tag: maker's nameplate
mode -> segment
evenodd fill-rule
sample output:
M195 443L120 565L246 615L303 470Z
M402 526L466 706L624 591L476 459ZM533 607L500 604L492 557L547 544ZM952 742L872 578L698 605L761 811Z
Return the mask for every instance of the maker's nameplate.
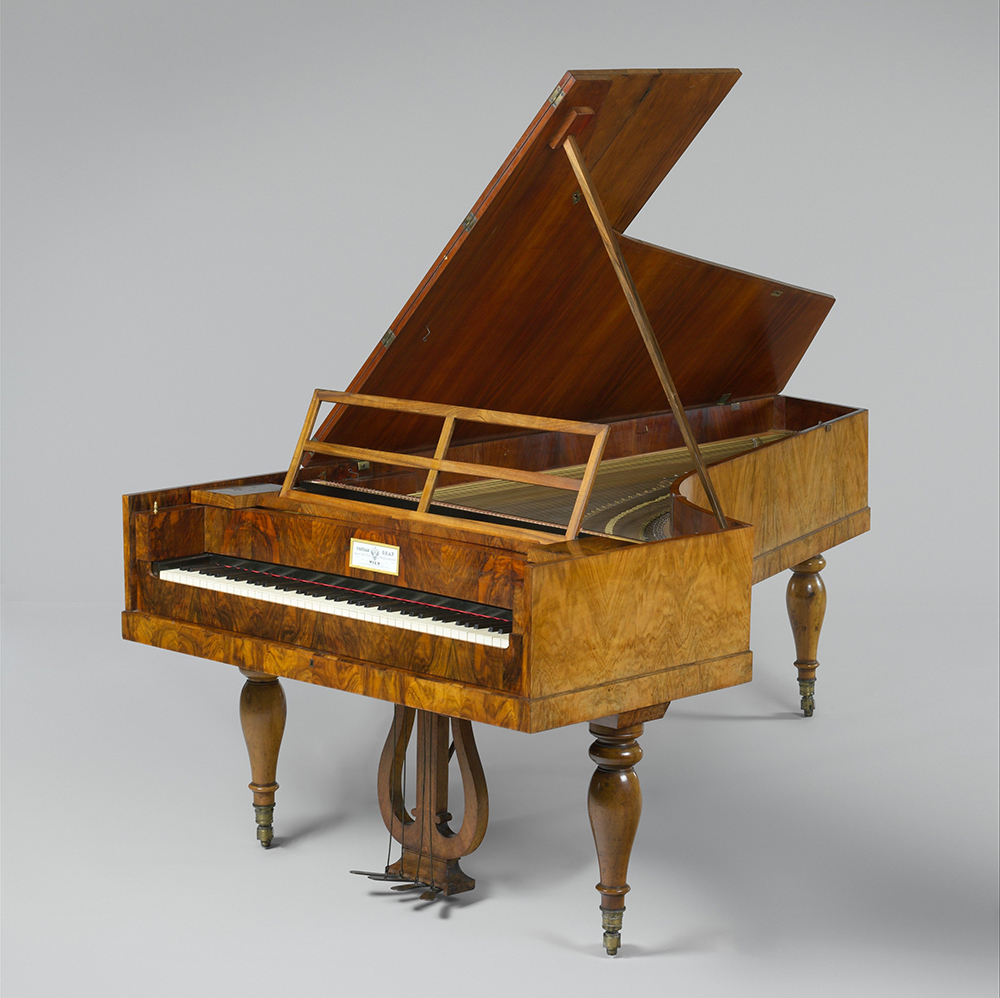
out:
M399 547L380 543L352 538L350 544L350 552L349 567L368 570L393 575L399 575Z

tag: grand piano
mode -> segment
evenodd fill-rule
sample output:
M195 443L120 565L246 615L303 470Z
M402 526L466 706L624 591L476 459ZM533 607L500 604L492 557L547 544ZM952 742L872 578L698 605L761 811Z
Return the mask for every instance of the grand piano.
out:
M741 75L727 69L570 72L563 77L345 392L314 391L287 470L124 496L125 638L237 667L245 678L240 703L259 842L271 845L278 753L286 717L281 677L374 697L393 705L375 782L382 815L399 858L369 875L431 898L470 890L476 882L459 866L486 834L489 798L472 722L531 732L587 721L595 770L587 798L598 858L604 947L618 953L629 858L642 806L636 767L644 723L663 717L671 701L751 681L749 620L751 584L790 569L787 597L803 713L814 712L818 641L824 613L823 552L868 529L866 411L780 395L833 303L831 297L680 254L624 235L626 228ZM462 821L449 813L449 768L461 784ZM406 762L415 727L415 764Z

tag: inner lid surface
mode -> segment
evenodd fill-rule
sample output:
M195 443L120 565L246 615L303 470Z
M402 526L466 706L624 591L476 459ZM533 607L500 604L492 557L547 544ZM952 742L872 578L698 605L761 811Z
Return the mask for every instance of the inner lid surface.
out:
M564 150L549 147L575 107L594 110L577 139L613 227L622 233L738 79L737 69L709 70L626 70L568 73L539 113L349 387L354 392L580 420L606 420L665 408L665 397ZM621 247L685 406L780 392L833 303L830 297L716 265L622 236ZM400 451L434 446L439 428L431 420L367 409L340 408L322 426L316 438Z

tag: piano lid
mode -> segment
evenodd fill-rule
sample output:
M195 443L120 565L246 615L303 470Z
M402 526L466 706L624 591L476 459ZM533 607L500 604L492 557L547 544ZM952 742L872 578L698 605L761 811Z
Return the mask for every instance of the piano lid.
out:
M738 69L573 71L565 75L349 387L354 392L591 421L666 409L667 402L598 232L558 138L574 108L594 110L577 139L614 229L623 232L738 79ZM777 393L783 388L832 305L834 299L620 236L621 247L685 406ZM439 431L435 420L350 408L332 414L316 438L398 450L433 446ZM483 435L482 427L458 426L454 442Z

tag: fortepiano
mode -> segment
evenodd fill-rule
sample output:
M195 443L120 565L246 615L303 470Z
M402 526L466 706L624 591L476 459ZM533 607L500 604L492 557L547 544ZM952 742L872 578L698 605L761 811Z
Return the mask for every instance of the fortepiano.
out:
M376 779L380 810L399 857L371 876L434 898L475 887L458 862L478 847L488 826L488 794L471 722L533 732L587 721L596 768L587 798L598 857L604 947L612 956L619 948L629 857L641 810L638 737L675 700L750 681L749 617L751 584L791 569L787 594L803 713L814 712L818 638L824 615L823 552L867 529L867 414L862 408L784 397L782 390L834 302L829 296L714 264L623 235L631 221L738 79L737 70L638 70L566 73L345 392L314 391L287 470L124 496L126 602L122 634L131 640L238 667L245 678L240 700L259 842L272 844L278 751L286 718L282 677L378 698L394 705ZM449 759L456 756L465 808L457 829L448 810ZM416 771L406 774L407 747L416 728Z

